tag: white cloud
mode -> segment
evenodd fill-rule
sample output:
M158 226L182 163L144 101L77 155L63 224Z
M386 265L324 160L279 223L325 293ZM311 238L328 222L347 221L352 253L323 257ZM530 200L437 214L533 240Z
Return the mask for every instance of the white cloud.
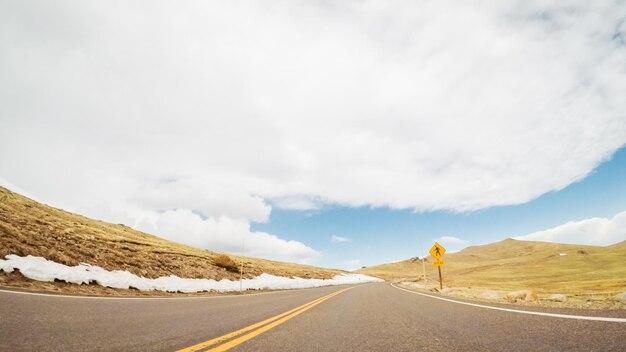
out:
M438 238L433 240L433 241L438 242L441 244L450 244L455 245L466 244L467 242L468 241L452 236L443 236Z
M137 192L130 195L131 202L139 204L143 208L158 211L181 208L194 210L200 212L203 216L216 218L221 217L228 217L234 219L244 219L259 222L266 222L272 209L260 197L251 195L229 185L213 184L196 180L171 178L150 183L140 186Z
M294 197L285 197L272 199L272 203L278 207L282 209L299 210L316 210L320 208L320 202L310 198L306 197L300 197L296 196Z
M337 243L341 243L349 242L353 241L349 238L333 235L331 237L331 242Z
M140 223L138 227L148 232L159 234L163 237L171 240L203 248L211 248L237 254L244 253L251 256L279 260L301 263L307 263L319 257L320 253L298 241L287 241L270 234L262 232L252 232L248 222L244 220L234 220L227 217L203 219L198 215L188 210L179 209L175 210L169 210L159 214L153 220Z
M108 220L111 215L136 221L148 213L178 209L198 213L204 221L266 222L272 205L293 209L314 209L324 204L463 211L524 202L582 179L626 142L626 47L623 43L625 3L599 2L548 3L531 1L491 3L476 1L426 4L400 1L322 2L189 2L184 6L167 2L41 2L34 7L20 2L1 2L0 77L0 174L48 203Z
M626 240L626 211L616 214L612 219L604 218L593 218L577 221L573 221L545 230L536 232L523 236L513 237L517 240L542 241L564 243L575 244L598 245L609 245Z

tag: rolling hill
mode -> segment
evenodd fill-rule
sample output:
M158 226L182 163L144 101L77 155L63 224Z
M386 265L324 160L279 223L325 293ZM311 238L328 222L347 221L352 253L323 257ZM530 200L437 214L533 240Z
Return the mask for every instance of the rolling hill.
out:
M227 255L232 260L224 262L222 253L192 247L168 241L159 237L138 231L121 224L113 224L88 218L42 204L1 187L0 188L0 259L10 254L39 256L69 266L85 263L98 266L110 271L115 270L126 270L135 275L150 278L157 278L172 275L184 278L239 279L239 266L243 264L244 278L252 278L264 273L278 276L325 279L330 278L344 271L233 255ZM70 291L78 293L139 294L137 290L116 290L94 285L74 285L58 282L49 283L27 280L18 273L6 273L0 270L0 285L33 289L59 291Z
M451 287L478 288L507 290L532 289L540 293L591 294L614 294L626 291L626 241L607 247L537 242L508 239L491 244L468 247L456 253L445 253L444 258L445 264L442 268L444 279L444 285ZM418 258L403 261L379 265L362 269L357 272L390 280L395 279L403 279L414 280L422 274L422 265ZM426 266L427 277L434 281L437 277L436 267L432 266L433 258L428 256Z

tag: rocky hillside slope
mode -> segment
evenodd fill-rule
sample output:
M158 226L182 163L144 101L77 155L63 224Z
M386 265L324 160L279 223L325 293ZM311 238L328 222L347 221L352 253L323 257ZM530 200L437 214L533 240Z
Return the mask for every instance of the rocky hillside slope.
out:
M225 256L221 253L196 248L172 242L131 228L121 224L114 224L91 219L42 204L0 187L0 259L10 254L40 256L53 261L71 266L83 263L99 266L107 270L126 270L136 275L151 278L174 275L184 278L239 279L239 266L243 264L244 277L251 278L266 273L278 276L309 278L331 278L343 271L232 255ZM62 283L38 283L27 280L16 273L7 274L0 271L0 285L33 289L61 291L68 289L70 285ZM89 293L100 290L111 291L111 289L78 287L71 289Z

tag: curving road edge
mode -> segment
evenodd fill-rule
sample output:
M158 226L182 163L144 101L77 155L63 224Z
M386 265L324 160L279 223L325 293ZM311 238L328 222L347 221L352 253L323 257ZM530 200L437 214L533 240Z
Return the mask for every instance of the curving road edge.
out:
M531 311L490 306L482 304L471 303L427 294L406 289L397 286L392 283L391 286L395 288L406 292L431 298L449 302L481 308L524 314L543 316L549 317L570 319L585 320L611 322L626 323L626 318L604 317L587 316L573 315L550 313Z

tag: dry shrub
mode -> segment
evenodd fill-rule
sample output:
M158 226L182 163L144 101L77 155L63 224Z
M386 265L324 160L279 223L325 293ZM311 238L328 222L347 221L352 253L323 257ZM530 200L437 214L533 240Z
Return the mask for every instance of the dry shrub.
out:
M235 272L239 272L238 266L239 265L228 256L224 254L220 254L214 258L214 261L215 265L223 268L229 271Z

